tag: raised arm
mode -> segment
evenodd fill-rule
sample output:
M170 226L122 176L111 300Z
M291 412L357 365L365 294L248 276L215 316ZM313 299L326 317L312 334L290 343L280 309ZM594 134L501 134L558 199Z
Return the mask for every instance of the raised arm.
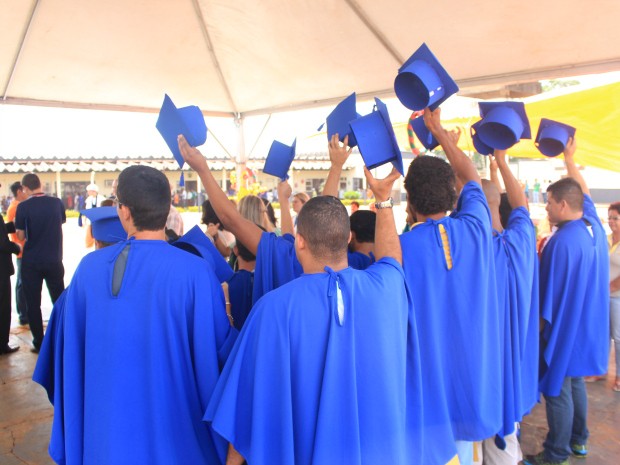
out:
M495 157L489 157L489 165L490 177L490 181L495 185L499 192L502 192L503 189L499 180L498 171L498 165L496 160Z
M400 242L396 227L392 208L376 208L375 245L374 252L377 260L386 257L392 257L402 265L402 254ZM391 193L393 184L400 174L394 167L390 174L384 179L375 179L365 166L364 170L368 186L372 191L378 203L385 201L389 198Z
M568 176L574 179L579 183L584 194L590 195L589 189L581 173L574 160L574 154L576 150L576 142L574 138L570 138L564 150L564 158Z
M292 193L292 189L288 181L281 181L278 185L277 189L278 191L278 197L280 204L280 218L282 235L287 234L295 235L294 226L290 210L290 198Z
M528 208L527 200L523 190L507 164L506 159L506 150L494 150L494 157L502 177L506 190L510 206L514 209L520 207Z
M345 136L343 145L340 144L338 134L333 134L328 144L331 166L321 195L329 195L338 198L338 191L340 178L343 166L351 152L352 148L348 147L348 136Z
M465 184L471 180L480 184L480 177L475 167L472 162L456 144L452 135L441 126L440 115L440 107L433 111L428 108L424 109L424 122L429 130L441 145L457 177Z
M190 146L182 135L178 135L178 139L179 149L184 159L189 165L193 169L197 172L205 188L210 201L217 215L220 219L225 228L229 231L254 254L256 254L262 233L262 230L252 222L244 218L237 210L233 204L222 190L212 174L205 159L197 149Z

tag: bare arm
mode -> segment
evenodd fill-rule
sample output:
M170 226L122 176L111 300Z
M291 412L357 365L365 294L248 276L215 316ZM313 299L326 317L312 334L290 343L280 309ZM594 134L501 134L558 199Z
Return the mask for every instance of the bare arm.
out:
M224 257L229 257L231 251L229 247L225 244L219 236L219 223L213 224L215 223L209 223L207 226L207 233L213 240L215 246L220 253Z
M452 135L441 126L440 115L440 107L433 111L428 108L424 109L424 122L429 130L441 145L455 173L456 177L460 179L463 184L473 181L479 184L481 183L480 177L475 167L472 162L456 144Z
M343 166L351 152L352 148L348 147L348 135L344 139L343 145L340 145L338 134L334 134L331 138L328 144L331 165L323 190L322 195L330 195L338 198L338 191L340 178Z
M490 179L492 183L496 186L499 192L502 192L503 189L499 180L498 171L498 165L496 159L493 157L489 157L490 166L489 167L490 175ZM497 153L497 149L495 152Z
M568 176L574 179L579 183L584 194L590 195L589 189L581 173L574 160L574 154L576 150L576 142L574 138L570 138L564 150L564 158Z
M206 190L208 196L217 215L220 219L225 228L229 231L254 254L256 254L262 233L262 230L252 222L244 218L230 201L213 176L207 164L206 160L198 150L190 146L182 135L178 136L179 149L184 159L189 165L193 169L197 172Z
M524 193L518 181L514 176L509 167L506 161L506 150L494 150L494 156L503 179L510 205L513 209L519 207L528 207L527 201Z
M402 254L400 242L396 228L393 212L392 208L376 208L376 215L375 238L375 255L377 260L386 257L392 257L402 265ZM394 167L388 176L384 179L379 180L374 178L368 169L365 166L364 170L368 185L372 191L377 202L383 202L389 198L395 181L401 175Z
M278 185L277 189L278 191L278 197L280 204L280 212L281 228L282 234L290 234L294 236L295 234L294 226L290 210L290 204L289 200L292 193L292 189L290 185L287 181L281 181Z
M243 464L245 460L234 448L232 444L229 444L229 448L227 457L226 461L226 465L241 465Z
M610 282L610 292L615 292L619 290L620 290L620 277L618 277Z
M26 238L25 231L17 229L16 231L16 235L19 240L22 241L26 240Z

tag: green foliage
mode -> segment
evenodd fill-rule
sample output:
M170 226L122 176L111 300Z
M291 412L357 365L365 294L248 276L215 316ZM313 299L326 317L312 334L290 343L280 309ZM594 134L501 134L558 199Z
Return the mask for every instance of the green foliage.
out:
M344 194L344 199L360 199L361 197L361 193L357 191L346 191Z
M541 84L543 92L547 92L555 89L568 87L581 84L578 80L562 79L552 79L554 80L541 81Z

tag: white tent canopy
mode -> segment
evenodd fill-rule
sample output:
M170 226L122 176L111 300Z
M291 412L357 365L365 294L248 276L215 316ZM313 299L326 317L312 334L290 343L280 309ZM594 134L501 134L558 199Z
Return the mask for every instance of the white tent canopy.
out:
M334 103L354 90L364 97L393 95L393 80L401 63L425 41L462 88L461 94L481 88L489 89L507 84L620 69L620 27L620 2L614 0L581 1L577 0L491 1L343 0L0 0L2 23L0 30L0 103L150 111L157 110L167 92L179 106L196 104L207 114L244 116Z

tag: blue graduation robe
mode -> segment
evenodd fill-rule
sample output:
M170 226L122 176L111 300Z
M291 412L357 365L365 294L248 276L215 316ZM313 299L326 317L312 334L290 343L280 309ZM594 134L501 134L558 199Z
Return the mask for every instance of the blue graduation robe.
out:
M254 273L244 270L238 270L228 281L228 290L231 307L231 313L233 317L234 326L237 330L241 330L252 308L252 297L254 278Z
M413 227L411 231L400 236L405 274L413 299L421 353L424 400L425 428L435 433L436 445L426 440L434 454L433 462L446 462L453 457L455 450L449 440L477 441L493 436L500 430L502 419L502 388L499 319L495 286L491 218L484 194L479 184L471 182L465 185L459 198L457 209L449 216L438 221L430 220ZM452 265L449 270L442 242L440 224L445 229L449 241Z
M514 431L515 422L521 421L522 417L530 411L538 400L538 318L538 260L536 250L536 235L528 210L520 206L511 212L507 227L500 233L496 232L493 239L495 260L498 306L503 334L504 411L502 428L499 433L503 436L510 434Z
M407 415L408 408L420 416L420 390L414 383L420 380L416 330L402 269L394 259L384 258L364 271L347 268L337 273L326 267L326 273L306 274L262 297L254 307L234 347L205 415L216 431L229 440L249 464L346 465L387 463L394 464L419 463L422 446L420 428L413 413ZM406 363L408 344L415 369L407 372ZM340 316L337 286L341 288L342 302Z
M371 264L375 262L375 258L373 254L369 255L364 254L360 252L348 252L348 262L349 266L355 269L362 270L368 268Z
M222 290L210 265L205 261L161 241L132 240L90 253L82 260L66 292L63 312L57 312L58 324L46 337L53 335L55 356L51 359L43 349L37 368L38 373L53 370L61 375L54 378L54 395L55 417L50 444L50 454L57 463L172 464L217 464L225 461L227 443L202 421L202 417L236 333L230 326L226 317ZM117 257L126 244L130 245L126 268L119 294L114 297L111 290L113 268Z
M543 250L540 267L540 312L545 322L541 342L542 357L541 362L540 392L550 396L558 396L564 378L603 374L607 372L609 349L609 261L606 235L591 198L585 194L584 201L583 219L570 221L560 226ZM584 219L591 225L591 235Z

